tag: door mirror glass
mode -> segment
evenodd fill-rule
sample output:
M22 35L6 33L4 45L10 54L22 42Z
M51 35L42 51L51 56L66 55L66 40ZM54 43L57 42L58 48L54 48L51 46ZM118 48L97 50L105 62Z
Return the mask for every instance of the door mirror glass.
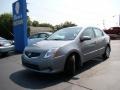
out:
M91 37L89 36L84 36L80 38L80 42L81 40L82 42L87 40L91 40Z

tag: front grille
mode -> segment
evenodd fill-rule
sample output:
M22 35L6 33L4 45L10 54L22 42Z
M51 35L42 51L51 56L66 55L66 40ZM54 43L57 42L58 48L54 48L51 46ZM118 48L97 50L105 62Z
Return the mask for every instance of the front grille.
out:
M37 66L39 65L29 64L31 63L22 62L23 65L27 67L32 69L40 71L39 70L41 69Z
M40 53L34 52L29 52L27 51L26 50L25 55L30 58L35 57L36 57L40 56Z

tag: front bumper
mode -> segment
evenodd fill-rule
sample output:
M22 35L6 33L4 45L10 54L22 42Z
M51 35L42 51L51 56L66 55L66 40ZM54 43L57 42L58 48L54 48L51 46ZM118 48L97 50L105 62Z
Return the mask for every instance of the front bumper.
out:
M0 49L1 54L2 53L12 51L14 51L14 47L15 49L14 45L9 45L11 46L1 46Z
M48 59L33 58L29 58L25 55L22 55L21 59L22 57L22 65L26 68L30 70L42 73L55 73L60 72L64 70L65 58L65 56L63 55L53 59L48 58Z

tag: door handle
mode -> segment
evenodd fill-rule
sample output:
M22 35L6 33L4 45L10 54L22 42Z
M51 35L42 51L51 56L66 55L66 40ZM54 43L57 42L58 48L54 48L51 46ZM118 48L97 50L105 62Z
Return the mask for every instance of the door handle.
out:
M96 44L97 42L96 41L91 44Z

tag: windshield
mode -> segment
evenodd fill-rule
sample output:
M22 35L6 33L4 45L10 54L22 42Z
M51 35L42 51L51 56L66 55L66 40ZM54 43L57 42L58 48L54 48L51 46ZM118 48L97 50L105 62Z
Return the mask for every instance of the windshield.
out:
M65 28L58 31L54 33L49 37L48 36L47 40L74 40L80 31L82 29L77 27L72 28L74 27L70 28Z

